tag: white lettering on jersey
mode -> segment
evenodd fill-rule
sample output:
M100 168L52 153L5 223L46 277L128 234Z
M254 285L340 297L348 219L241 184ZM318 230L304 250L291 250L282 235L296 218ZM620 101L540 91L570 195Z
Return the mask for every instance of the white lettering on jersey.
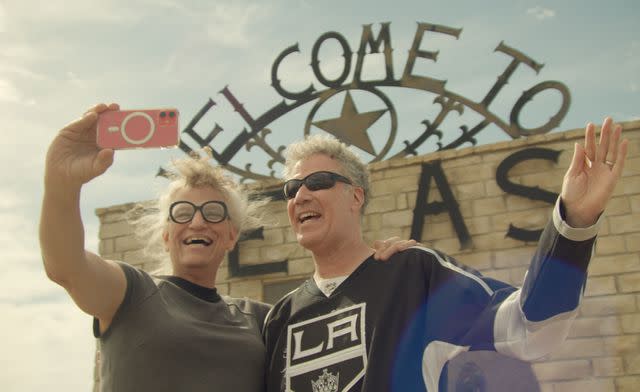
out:
M361 303L310 319L289 325L287 331L287 337L285 379L285 391L292 391L312 390L314 386L318 387L320 380L330 380L336 391L348 391L364 376L367 363L365 326L366 304Z

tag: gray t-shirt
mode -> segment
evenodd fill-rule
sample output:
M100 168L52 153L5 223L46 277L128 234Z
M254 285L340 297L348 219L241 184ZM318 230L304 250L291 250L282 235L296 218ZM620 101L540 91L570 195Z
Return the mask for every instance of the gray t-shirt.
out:
M179 391L189 392L208 391L258 392L264 391L265 350L261 335L261 330L269 305L248 299L224 297L215 302L206 301L192 294L165 278L152 276L127 264L121 263L127 282L126 294L108 329L101 336L97 328L98 322L94 319L94 334L99 338L100 352L100 390L104 392Z

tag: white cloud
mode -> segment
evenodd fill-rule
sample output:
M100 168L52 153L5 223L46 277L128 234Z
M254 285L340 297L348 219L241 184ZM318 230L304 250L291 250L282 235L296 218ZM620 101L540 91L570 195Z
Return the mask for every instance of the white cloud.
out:
M223 3L217 2L208 12L203 20L204 29L209 40L214 43L226 47L246 47L251 43L251 39L255 28L259 21L270 17L271 12L269 6L260 3L252 4L248 6L233 2Z
M116 23L120 25L136 22L141 19L144 13L140 11L136 12L127 1L111 1L89 2L81 0L66 0L63 6L56 2L44 2L36 0L24 0L7 3L5 11L7 26L11 29L23 29L32 23L49 24L88 23Z
M0 101L15 103L19 103L21 100L21 96L17 88L13 84L12 82L8 80L0 79Z
M87 87L87 83L86 81L79 78L75 73L71 71L67 71L66 75L67 79L67 82L74 88L85 88Z
M0 384L4 391L36 392L44 390L67 391L84 391L91 390L93 383L93 360L95 344L91 331L91 318L80 311L69 300L61 303L38 303L29 305L0 303L0 312L3 316L3 332L0 336L0 362L3 368L0 374Z
M3 5L1 3L0 6L0 33L2 33L6 32L6 12Z
M543 20L555 17L556 13L554 10L546 8L539 6L538 6L531 8L527 9L527 14L531 15L537 19L539 20Z
M11 190L7 189L0 190L0 244L2 250L0 284L4 289L0 294L0 313L2 317L2 332L0 336L0 361L2 368L0 375L0 384L5 391L33 392L45 389L71 391L91 390L92 385L93 359L95 344L91 331L91 318L80 311L71 300L66 292L47 278L41 260L37 236L37 208L32 207L39 191L33 189L29 192L10 186Z
M43 74L34 72L25 67L20 66L15 64L5 63L0 65L0 73L5 74L10 74L27 79L38 81L41 81L47 79L47 76Z

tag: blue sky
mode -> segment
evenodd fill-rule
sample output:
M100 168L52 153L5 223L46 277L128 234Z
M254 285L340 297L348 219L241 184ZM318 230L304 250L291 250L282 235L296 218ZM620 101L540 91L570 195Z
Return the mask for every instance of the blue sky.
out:
M482 98L511 60L493 49L502 41L545 65L538 74L521 65L490 109L507 121L511 107L523 91L540 82L557 79L571 91L571 107L557 130L580 128L588 121L600 122L606 114L621 122L640 118L640 4L636 1L396 1L392 2L352 1L231 1L123 0L44 2L29 0L0 1L0 109L5 126L0 152L3 162L0 166L0 227L1 271L0 313L3 318L0 346L0 383L5 391L31 391L42 390L87 391L92 384L94 342L90 331L91 318L78 311L62 290L47 280L41 265L36 234L42 191L43 162L49 142L60 128L98 101L119 102L124 109L174 105L181 110L184 125L210 97L220 103L203 124L202 134L217 122L227 130L215 141L223 147L244 125L218 92L227 86L255 117L283 100L270 85L271 64L282 50L298 42L300 52L288 58L280 79L289 89L301 89L311 83L321 89L310 68L312 46L324 32L338 31L356 51L364 24L373 24L376 33L381 23L390 22L395 73L401 73L419 21L463 29L459 39L426 36L425 47L440 51L437 63L423 61L414 68L418 74L447 80L447 89L476 101ZM94 209L127 202L150 199L164 181L153 178L159 166L174 156L182 156L181 151L118 151L113 168L83 189L82 206L88 249L96 249L98 224ZM406 137L420 127L418 109L427 111L433 99L408 91L388 91L400 115L400 127ZM275 124L270 141L281 146L300 137L306 109ZM522 119L533 126L545 123L560 100L550 93L535 99ZM321 52L324 70L332 76L342 68L336 45L326 44ZM482 134L482 143L510 139L495 129ZM245 152L237 157L240 167L255 157ZM373 67L382 59L371 55Z

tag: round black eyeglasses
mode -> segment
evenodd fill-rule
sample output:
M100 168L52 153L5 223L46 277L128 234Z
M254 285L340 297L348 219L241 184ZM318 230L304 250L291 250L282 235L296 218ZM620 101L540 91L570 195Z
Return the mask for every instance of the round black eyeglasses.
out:
M208 201L199 206L196 205L188 201L176 201L170 205L169 213L169 217L174 223L182 224L190 222L194 217L196 212L199 210L204 220L211 223L217 223L221 222L229 217L227 207L225 203L220 201Z
M310 174L302 179L291 179L285 182L283 191L286 199L293 199L302 185L304 185L311 191L330 189L339 181L348 184L352 184L351 180L339 174L327 171L319 171Z

